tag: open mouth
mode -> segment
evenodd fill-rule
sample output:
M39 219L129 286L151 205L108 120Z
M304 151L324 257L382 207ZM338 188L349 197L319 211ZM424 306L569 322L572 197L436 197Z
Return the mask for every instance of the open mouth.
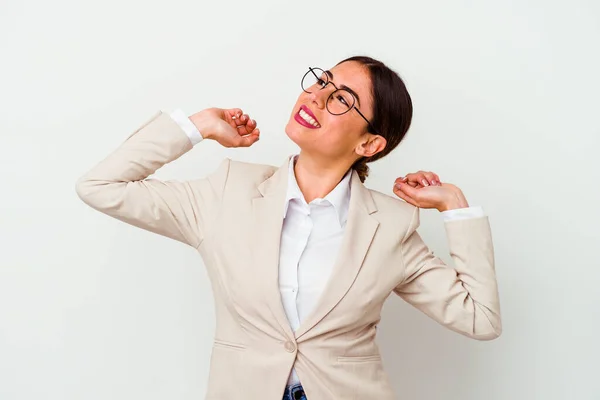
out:
M302 105L298 112L295 116L295 120L302 125L308 128L313 129L317 129L321 127L318 121L314 115L308 107Z

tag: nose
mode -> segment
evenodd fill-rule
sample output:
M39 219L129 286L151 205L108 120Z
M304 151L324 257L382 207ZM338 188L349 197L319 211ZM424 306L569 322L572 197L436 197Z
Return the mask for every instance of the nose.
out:
M326 87L322 88L323 89L313 91L309 95L310 100L320 109L324 109L326 105L326 103L331 93L331 89L328 89L332 86L330 85L326 85Z

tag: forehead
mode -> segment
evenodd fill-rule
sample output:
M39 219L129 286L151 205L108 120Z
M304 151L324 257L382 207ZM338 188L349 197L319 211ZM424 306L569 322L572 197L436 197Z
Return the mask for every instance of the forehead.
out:
M333 75L333 81L338 87L344 85L352 89L359 95L361 103L361 108L371 109L372 95L371 82L367 68L357 62L351 61L353 62L345 62L330 69L330 71Z

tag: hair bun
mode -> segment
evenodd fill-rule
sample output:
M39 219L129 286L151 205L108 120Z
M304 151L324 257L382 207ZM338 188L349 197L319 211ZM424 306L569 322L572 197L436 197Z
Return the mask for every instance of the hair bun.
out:
M364 158L359 159L351 168L357 172L362 183L364 183L369 174L369 170L370 170L369 166L367 164L367 158L363 157Z

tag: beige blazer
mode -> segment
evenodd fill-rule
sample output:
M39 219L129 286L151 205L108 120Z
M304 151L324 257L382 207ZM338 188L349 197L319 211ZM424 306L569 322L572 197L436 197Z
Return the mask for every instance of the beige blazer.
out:
M130 136L111 154L77 181L77 194L90 206L117 219L187 244L198 250L205 264L213 287L216 312L216 327L206 399L231 400L235 399L280 400L294 361L308 400L385 400L395 398L374 337L383 304L390 294L394 293L449 329L479 340L495 339L502 331L491 234L487 217L446 222L445 226L454 267L448 266L431 252L416 231L419 224L419 210L397 198L367 189L354 171L352 178L348 221L340 253L329 282L316 308L296 332L292 332L283 308L278 287L278 255L286 189L288 160L280 167L225 160L216 171L204 178L183 182L146 179L161 166L178 158L193 148L188 137L166 113L158 113Z

